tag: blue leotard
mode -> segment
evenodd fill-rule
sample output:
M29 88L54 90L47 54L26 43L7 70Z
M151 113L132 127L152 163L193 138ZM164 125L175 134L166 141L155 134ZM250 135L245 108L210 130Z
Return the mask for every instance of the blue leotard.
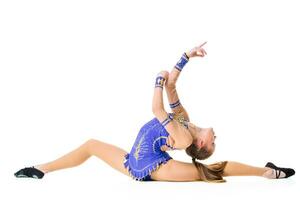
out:
M174 113L168 113L168 118L162 122L155 118L143 125L139 132L134 144L129 154L125 155L124 165L128 170L130 174L135 180L146 181L152 180L151 177L151 173L157 169L160 165L165 163L173 158L166 152L161 150L161 146L166 145L170 147L167 143L167 139L169 134L165 128L166 125L173 119Z

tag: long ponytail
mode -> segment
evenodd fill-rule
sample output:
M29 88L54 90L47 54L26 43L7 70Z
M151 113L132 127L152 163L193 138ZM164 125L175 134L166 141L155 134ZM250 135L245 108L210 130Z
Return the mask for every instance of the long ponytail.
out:
M200 180L208 182L218 182L218 183L227 181L222 177L224 170L224 169L227 163L227 161L219 162L213 164L207 165L197 162L195 158L192 158L193 163L196 167L198 171Z
M204 147L200 149L194 144L191 144L186 150L187 154L192 157L192 161L196 168L197 168L199 175L199 179L203 181L210 182L225 182L225 181L222 176L227 163L227 161L219 162L208 165L197 162L196 159L201 160L208 158L211 154L208 150Z

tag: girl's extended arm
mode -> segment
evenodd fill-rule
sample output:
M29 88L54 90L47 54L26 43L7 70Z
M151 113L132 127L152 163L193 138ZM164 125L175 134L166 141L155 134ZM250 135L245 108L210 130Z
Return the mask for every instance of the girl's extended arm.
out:
M194 48L188 52L184 53L181 58L178 62L173 68L170 73L168 79L166 83L166 92L167 94L170 107L174 113L181 115L188 121L190 121L189 117L187 112L180 102L178 94L176 88L176 83L181 72L184 66L186 65L190 58L198 56L202 57L206 55L206 51L201 47L207 43L205 42L199 46Z
M168 79L169 74L167 71L163 71L158 74L156 78L154 92L152 104L152 111L155 116L162 125L163 125L174 140L174 147L178 149L184 149L186 148L192 143L193 139L191 135L181 131L176 123L172 121L172 116L167 113L164 108L163 103L163 89L165 81Z

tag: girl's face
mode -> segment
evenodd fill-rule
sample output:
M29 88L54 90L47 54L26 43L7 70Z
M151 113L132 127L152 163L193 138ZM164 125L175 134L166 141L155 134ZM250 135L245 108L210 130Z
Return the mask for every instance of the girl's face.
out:
M197 127L197 131L199 135L199 138L197 140L197 146L200 148L206 146L207 150L213 152L214 152L215 148L215 141L216 137L213 128L201 128Z

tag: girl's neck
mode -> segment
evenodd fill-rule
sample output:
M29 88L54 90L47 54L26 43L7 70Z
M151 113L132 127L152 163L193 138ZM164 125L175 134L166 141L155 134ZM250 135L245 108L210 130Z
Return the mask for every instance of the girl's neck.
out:
M197 132L198 130L196 129L201 129L192 123L190 121L189 123L188 126L189 124L189 129L188 129L190 133L193 138L193 140L196 140L197 138Z

